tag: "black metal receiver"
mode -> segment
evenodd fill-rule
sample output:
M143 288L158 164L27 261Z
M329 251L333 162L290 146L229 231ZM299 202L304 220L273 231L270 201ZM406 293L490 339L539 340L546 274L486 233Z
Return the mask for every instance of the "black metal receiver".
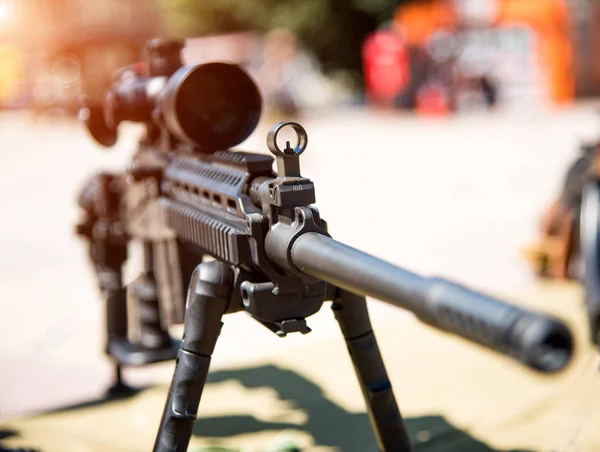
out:
M260 114L260 96L252 80L238 66L215 63L177 70L154 97L130 96L136 100L120 109L132 111L128 119L144 118L148 131L127 177L130 191L142 182L144 194L140 201L103 221L122 222L126 237L141 239L151 250L168 241L176 243L177 260L165 263L157 274L173 272L176 266L181 275L157 277L168 286L179 280L188 283L184 315L171 315L170 323L184 322L184 332L154 451L184 452L187 448L224 314L244 310L279 336L310 332L306 319L320 309L324 301L330 301L345 338L364 397L380 451L411 451L411 446L370 323L365 296L370 296L414 312L422 321L519 360L537 371L548 373L562 371L572 356L571 332L558 320L505 303L440 278L424 278L333 240L315 206L315 185L300 173L299 159L309 141L305 130L295 122L278 123L267 135L267 146L273 155L224 150L241 142L254 130ZM89 108L83 112L93 135L116 131L115 124L97 119ZM277 134L288 125L297 132L297 145L279 146ZM153 112L142 116L134 107L136 102ZM183 308L183 298L171 297L171 305ZM123 328L114 336L123 342L126 332ZM154 309L154 321L165 309ZM90 233L93 242L105 236ZM151 298L158 304L156 288ZM146 87L155 81L143 79Z

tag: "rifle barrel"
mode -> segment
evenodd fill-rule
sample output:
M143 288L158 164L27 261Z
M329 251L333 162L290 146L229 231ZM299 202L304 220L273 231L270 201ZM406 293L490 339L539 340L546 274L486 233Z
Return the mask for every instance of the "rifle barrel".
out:
M558 372L568 364L572 355L573 342L569 329L561 322L549 316L529 311L440 278L425 278L355 249L321 234L311 232L303 234L295 240L291 250L291 261L297 269L306 274L357 294L372 297L413 312L422 321L440 329L463 337L481 345L517 359L535 370L546 373Z

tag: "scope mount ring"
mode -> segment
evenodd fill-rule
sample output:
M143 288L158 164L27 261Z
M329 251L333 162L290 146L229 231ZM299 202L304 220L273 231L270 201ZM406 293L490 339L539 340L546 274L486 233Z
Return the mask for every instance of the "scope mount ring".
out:
M267 145L269 149L275 156L288 157L301 155L307 147L308 141L308 136L306 130L298 123L289 121L285 121L277 124L270 129L267 136ZM298 141L296 147L292 149L288 140L286 143L287 147L283 150L280 149L277 143L277 138L280 131L284 128L289 126L292 127L296 133Z

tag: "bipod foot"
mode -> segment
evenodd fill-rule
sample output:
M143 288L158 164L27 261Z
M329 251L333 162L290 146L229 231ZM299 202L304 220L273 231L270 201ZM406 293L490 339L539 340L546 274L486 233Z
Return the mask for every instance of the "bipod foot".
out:
M172 340L167 344L161 347L157 347L153 348L145 347L139 344L135 344L126 339L112 340L108 348L108 352L117 363L128 366L140 366L148 364L174 360L177 356L180 345L180 341L176 340Z
M118 363L115 367L115 382L107 391L105 397L110 400L115 399L121 399L130 397L138 393L140 389L137 389L125 383L122 376L122 370Z
M122 399L130 397L138 393L140 389L137 389L125 383L121 382L117 382L106 391L106 399Z

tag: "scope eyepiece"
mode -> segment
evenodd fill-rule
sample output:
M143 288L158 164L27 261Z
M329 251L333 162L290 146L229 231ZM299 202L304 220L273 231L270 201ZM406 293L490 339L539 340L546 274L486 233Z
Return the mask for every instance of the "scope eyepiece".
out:
M116 130L108 126L104 117L104 109L102 105L97 103L92 103L87 99L83 99L81 103L82 105L78 113L78 119L84 123L90 134L99 144L106 147L110 147L116 144L117 138Z
M152 112L155 105L148 88L150 78L129 72L125 72L119 82L113 85L106 95L105 100L105 109L104 114L105 120L109 127L116 128L122 121L143 122L147 122L152 121Z

